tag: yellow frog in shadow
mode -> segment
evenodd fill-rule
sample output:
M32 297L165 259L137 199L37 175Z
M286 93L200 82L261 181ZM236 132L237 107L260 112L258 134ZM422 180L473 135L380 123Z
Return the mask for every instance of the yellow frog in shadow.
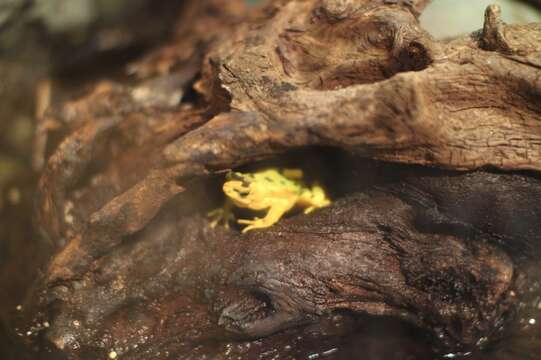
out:
M276 223L284 214L296 206L304 208L304 213L307 214L318 208L325 207L331 203L324 190L317 184L309 188L304 185L303 180L304 175L301 169L282 169L272 168L252 173L229 172L223 186L223 190L227 198L224 208L213 211L208 215L216 218L210 223L213 228L221 221L228 227L229 221L234 218L232 211L233 206L259 211L268 210L264 218L238 219L237 223L248 225L242 230L243 234L250 230L269 227Z

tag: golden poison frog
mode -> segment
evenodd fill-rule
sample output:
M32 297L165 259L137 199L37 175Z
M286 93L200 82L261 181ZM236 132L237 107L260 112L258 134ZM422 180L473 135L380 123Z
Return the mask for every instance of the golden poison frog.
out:
M227 228L230 220L234 218L231 211L233 206L258 211L266 211L266 215L262 218L246 219L238 219L236 223L247 225L242 231L244 233L250 230L269 227L276 223L284 214L296 206L304 208L304 213L307 214L318 208L325 207L331 203L322 187L316 184L310 188L305 186L303 182L303 172L299 169L287 169L281 170L273 168L251 173L229 172L223 186L223 190L226 196L226 203L223 209L214 210L208 215L216 218L210 223L213 228L220 222L224 222Z

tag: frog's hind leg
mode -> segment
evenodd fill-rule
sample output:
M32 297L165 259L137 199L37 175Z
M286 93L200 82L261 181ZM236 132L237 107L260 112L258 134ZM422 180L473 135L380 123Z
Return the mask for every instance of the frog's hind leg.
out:
M242 232L245 233L250 230L269 227L276 223L282 216L294 206L294 201L283 201L277 201L273 203L265 217L261 219L257 218L252 220L244 219L239 219L237 222L240 224L244 224L249 225L243 229Z
M304 177L304 173L302 169L294 168L285 168L281 170L282 175L287 178L291 180L301 181Z
M305 214L309 214L316 209L330 205L331 202L326 195L324 189L318 185L314 185L311 190L305 190L301 195L301 201L306 204L309 205L304 211Z

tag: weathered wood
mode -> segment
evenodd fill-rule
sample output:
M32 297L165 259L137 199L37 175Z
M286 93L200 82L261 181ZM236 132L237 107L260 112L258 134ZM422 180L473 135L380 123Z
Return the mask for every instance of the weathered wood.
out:
M527 283L516 281L523 275L510 256L498 246L505 232L490 227L496 223L506 224L507 212L517 210L513 202L538 195L541 190L540 182L521 176L477 173L463 176L407 176L402 180L388 184L376 179L377 188L350 195L311 215L297 215L266 230L246 234L210 228L208 219L190 212L204 213L203 199L207 199L207 185L192 186L192 193L182 195L182 201L173 202L148 226L123 244L92 263L91 270L78 279L58 284L46 291L34 306L56 304L56 315L49 317L46 312L32 323L50 322L45 336L57 349L73 358L105 355L109 349L116 349L125 356L136 359L151 353L157 358L167 358L166 351L178 358L192 358L201 344L211 340L224 342L270 336L277 332L304 326L341 311L399 318L431 333L439 351L470 351L479 341L501 337L505 327L495 325L512 321L510 315ZM508 244L526 244L537 223L514 227L504 226L509 237ZM494 220L473 216L466 222L456 210L467 204L472 214L485 211L487 197L492 197ZM541 213L539 203L522 203L521 215ZM276 338L270 337L265 344L272 347ZM154 337L141 342L141 334ZM239 354L233 353L223 358L235 358ZM87 259L74 254L80 263Z
M505 169L526 169L539 170L541 162L539 153L540 87L539 79L541 28L535 24L528 26L507 26L499 18L499 8L488 7L483 31L471 37L446 43L436 42L418 26L416 19L406 7L378 5L374 2L352 2L355 6L339 16L311 2L288 2L263 27L248 33L240 43L226 44L215 53L212 62L220 64L218 76L231 98L232 113L217 118L166 148L166 156L171 162L186 161L191 151L209 165L224 166L244 157L266 156L267 148L253 145L270 143L274 150L309 144L321 144L339 146L374 158L458 169L472 169L489 166ZM265 130L252 135L254 144L246 144L242 139L247 116L251 117L250 123ZM238 142L226 134L221 137L219 131L224 128L240 137Z
M43 115L48 124L55 123L64 139L53 151L40 179L37 208L39 226L57 248L30 302L37 314L58 303L61 309L46 336L54 346L76 358L93 349L119 346L112 338L100 346L97 334L112 333L134 345L135 339L121 330L133 326L131 301L162 337L130 353L133 358L144 357L144 351L170 347L171 352L184 353L189 350L169 344L183 332L195 331L187 346L206 339L202 335L232 337L223 326L244 337L262 336L307 322L340 309L402 318L441 337L439 346L448 349L471 348L482 336L495 337L495 323L506 320L505 311L512 310L523 288L511 256L536 255L539 186L533 178L486 174L405 181L359 196L351 196L312 217L308 225L302 216L266 231L242 237L234 232L211 232L199 216L212 202L208 194L219 189L219 184L206 184L223 170L286 154L289 150L324 145L366 158L464 171L488 168L506 170L541 170L541 27L537 24L519 26L502 23L498 7L488 7L483 29L467 37L445 42L436 41L419 26L418 15L430 1L350 0L275 0L263 7L246 8L243 1L208 0L188 2L171 41L127 67L136 77L135 84L100 82L86 96L57 105ZM176 312L206 299L215 310L196 309L202 322L201 328ZM525 226L497 226L519 213L528 221ZM489 211L489 217L464 217L461 209L472 207L472 215ZM83 330L69 326L79 317L87 319ZM170 315L183 321L156 325ZM497 199L489 210L484 201L491 196ZM266 302L245 292L264 293ZM65 339L78 338L79 350ZM195 199L199 189L208 197ZM149 299L155 299L156 307L147 307Z

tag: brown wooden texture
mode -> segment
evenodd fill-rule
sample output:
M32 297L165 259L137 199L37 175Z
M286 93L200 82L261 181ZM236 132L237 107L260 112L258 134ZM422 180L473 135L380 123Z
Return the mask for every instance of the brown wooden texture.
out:
M30 318L47 319L51 325L45 336L55 347L77 358L92 350L100 353L119 344L113 339L98 344L96 334L110 333L135 345L127 330L140 315L159 339L131 352L131 358L144 358L144 351L167 347L174 354L189 351L169 344L192 330L197 341L223 336L260 337L303 324L338 310L398 317L432 333L444 349L472 348L481 338L495 336L496 325L506 321L521 288L522 277L507 253L535 255L536 223L538 188L535 179L480 173L479 177L457 176L413 195L404 184L381 191L350 191L330 209L316 213L308 225L302 217L248 236L209 230L199 215L216 202L210 194L220 189L215 179L224 170L283 155L295 149L326 145L356 157L458 171L489 169L541 171L541 25L505 25L496 6L488 7L483 28L467 37L436 42L418 23L418 16L430 1L368 0L276 0L260 7L247 7L243 1L210 0L186 2L171 40L125 67L135 78L129 83L98 80L84 96L54 104L41 118L38 143L45 144L35 156L48 159L42 171L36 206L38 225L56 249L30 301ZM468 205L482 213L483 199L492 194L502 201L489 210L495 218L460 218L459 206L436 213L426 204L443 198L447 204L463 204L462 185L469 198L479 199ZM527 227L491 227L522 206ZM199 309L201 328L176 313L204 301L214 310ZM433 231L425 233L415 211L422 211ZM54 320L46 316L53 303L61 308ZM71 326L79 318L85 318L85 329ZM77 350L66 340L77 339ZM412 179L417 190L424 182ZM350 172L347 178L363 178Z

